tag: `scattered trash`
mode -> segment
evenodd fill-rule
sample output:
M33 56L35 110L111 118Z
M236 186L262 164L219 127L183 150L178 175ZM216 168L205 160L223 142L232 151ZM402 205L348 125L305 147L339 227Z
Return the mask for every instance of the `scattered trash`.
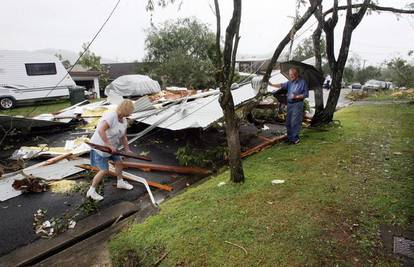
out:
M29 147L23 146L19 149L14 152L11 158L14 159L30 159L35 158L42 155L50 155L54 156L63 155L68 153L72 153L73 155L77 156L81 155L90 151L90 147L83 142L90 140L85 137L78 137L77 139L71 140L66 141L65 147L50 147L46 144L40 144L37 146L33 146Z
M278 184L286 183L285 182L285 180L272 180L271 182L273 185Z
M76 222L74 220L70 220L68 225L68 229L74 229L76 225Z
M148 156L150 152L148 151L143 151L138 155L144 156Z
M63 232L67 229L72 229L76 226L76 222L72 218L78 215L76 215L71 218L66 218L66 215L62 218L52 218L48 220L45 219L47 210L42 209L38 209L33 216L33 225L35 233L39 236L43 238L51 238Z
M47 183L40 179L32 176L28 176L28 177L21 180L15 180L12 185L15 190L19 190L23 192L34 192L38 193L42 192L47 191L48 187Z
M220 182L220 184L219 182L217 186L220 187L225 185L227 183L225 182Z

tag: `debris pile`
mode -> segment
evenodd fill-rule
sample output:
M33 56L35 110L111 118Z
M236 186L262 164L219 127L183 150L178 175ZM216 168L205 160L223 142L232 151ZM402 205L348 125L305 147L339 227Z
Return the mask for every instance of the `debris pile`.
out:
M67 229L73 229L76 225L76 221L73 220L73 218L52 218L48 220L45 219L47 211L43 209L39 209L34 213L33 220L33 225L36 235L42 238L51 238L63 232Z
M23 192L33 192L38 193L42 192L47 191L48 187L47 183L45 182L41 179L34 177L30 175L30 176L21 180L15 180L12 185L15 190L19 190Z

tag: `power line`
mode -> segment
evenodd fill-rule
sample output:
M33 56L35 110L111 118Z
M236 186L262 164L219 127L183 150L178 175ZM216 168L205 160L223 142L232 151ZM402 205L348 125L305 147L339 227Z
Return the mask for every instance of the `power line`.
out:
M79 56L75 62L70 68L59 82L50 90L49 91L45 97L48 97L52 91L54 91L69 74L82 57L89 49L89 48L98 36L104 27L112 16L119 4L121 0L118 0L116 4L110 13L107 18L96 33L92 39L84 50ZM33 113L37 108L37 105L35 108L26 115L26 117Z
M52 91L54 91L69 74L69 73L79 61L83 55L87 52L89 48L98 36L102 30L114 13L119 4L121 0L118 0L117 2L104 22L91 40L87 46L84 50L79 56L75 62L60 81L53 88L49 90L45 97L48 97ZM26 117L30 116L38 107L39 106L35 106L32 110L28 112L25 116ZM9 133L9 131L5 132L5 136L0 140L0 145L1 145ZM11 121L11 126L13 122L13 118ZM32 121L31 124L33 123Z

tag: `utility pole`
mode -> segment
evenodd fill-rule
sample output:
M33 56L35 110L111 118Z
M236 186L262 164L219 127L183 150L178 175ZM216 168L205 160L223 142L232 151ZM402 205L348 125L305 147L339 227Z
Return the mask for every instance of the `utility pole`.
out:
M295 25L296 24L299 17L299 12L301 1L299 0L297 0L296 3L295 17L289 16L287 17L292 18L293 18L293 25ZM290 60L292 59L292 50L294 39L295 32L291 32L290 39L290 43L288 57L287 59Z

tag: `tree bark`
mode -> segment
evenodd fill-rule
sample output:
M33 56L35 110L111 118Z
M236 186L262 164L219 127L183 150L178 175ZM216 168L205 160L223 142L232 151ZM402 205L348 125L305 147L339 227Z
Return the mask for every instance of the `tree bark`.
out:
M318 20L318 24L312 36L314 50L315 60L315 65L316 69L323 73L322 70L322 64L321 47L320 43L321 41L322 27L322 23ZM315 114L318 114L322 112L324 108L323 95L323 88L319 87L321 88L315 88L314 90L315 104ZM319 4L317 8L314 13L315 17L321 17L322 15L322 4Z
M216 49L218 59L216 63L217 69L217 79L220 86L220 90L221 94L219 100L220 105L223 110L226 130L227 143L229 151L230 180L236 183L244 182L245 179L242 165L239 132L239 119L236 117L233 98L231 92L231 85L233 81L235 61L239 39L239 32L241 16L241 0L233 0L234 5L233 14L226 31L225 44L223 52L221 54L220 43L220 14L218 0L215 0L216 19L217 23L216 42Z
M326 106L322 112L315 114L312 120L312 125L316 126L332 122L334 114L341 90L342 80L343 73L348 56L352 35L354 30L359 24L366 13L370 0L364 0L361 8L356 14L352 13L352 0L347 0L347 11L346 18L341 45L337 61L335 58L334 53L334 30L337 22L338 14L338 1L335 0L334 4L332 17L326 21L320 18L317 19L323 23L323 28L325 32L327 40L327 52L329 65L332 73L332 87L330 91Z

